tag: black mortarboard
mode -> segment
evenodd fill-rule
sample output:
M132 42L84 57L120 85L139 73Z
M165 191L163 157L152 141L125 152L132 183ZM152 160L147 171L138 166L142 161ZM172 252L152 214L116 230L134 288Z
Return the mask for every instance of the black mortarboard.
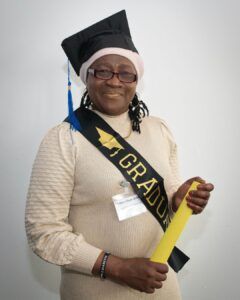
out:
M88 60L93 54L102 49L107 48L120 48L133 51L133 52L138 53L132 41L125 9L119 12L94 24L79 32L63 40L62 46L76 73L79 75L82 64Z

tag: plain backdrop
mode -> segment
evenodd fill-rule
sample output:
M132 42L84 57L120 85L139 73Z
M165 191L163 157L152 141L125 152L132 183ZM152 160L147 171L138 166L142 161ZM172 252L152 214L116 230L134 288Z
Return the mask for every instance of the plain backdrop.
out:
M59 267L46 263L32 253L27 244L24 227L24 215L26 196L32 164L41 140L48 130L63 120L67 112L67 88L66 57L60 45L64 38L122 9L126 9L134 42L145 62L145 75L138 88L139 95L147 104L152 115L161 117L168 123L174 135L178 145L182 178L185 180L198 174L215 185L215 190L204 214L191 218L178 244L192 259L178 275L184 300L240 300L239 270L240 266L239 257L240 250L239 235L239 169L240 59L240 0L177 0L119 1L43 0L39 1L25 0L0 0L0 29L1 35L0 58L0 94L1 108L0 129L1 139L0 156L1 160L0 175L1 206L0 217L0 300L59 300L58 294L60 275ZM72 71L74 106L78 107L84 86Z

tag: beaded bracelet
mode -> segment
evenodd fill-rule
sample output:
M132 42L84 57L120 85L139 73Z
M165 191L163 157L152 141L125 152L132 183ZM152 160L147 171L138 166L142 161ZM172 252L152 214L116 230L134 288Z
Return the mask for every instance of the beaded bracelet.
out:
M105 271L107 260L109 256L111 253L109 252L105 252L103 258L100 268L100 278L103 280L106 278Z

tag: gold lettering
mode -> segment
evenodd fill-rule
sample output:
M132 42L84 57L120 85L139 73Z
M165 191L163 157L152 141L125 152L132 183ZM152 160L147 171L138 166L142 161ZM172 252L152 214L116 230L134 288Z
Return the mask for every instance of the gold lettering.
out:
M151 179L142 183L138 184L137 185L138 188L144 187L146 190L145 194L144 192L144 196L145 196L150 192L153 187L158 181L154 178ZM150 185L150 186L147 185L151 184Z
M146 199L151 206L154 206L156 202L160 196L161 192L160 194L160 189L159 184L156 189L147 197L146 198Z
M136 162L137 161L137 157L134 155L130 153L131 154L126 155L125 157L121 159L119 163L122 168L129 168L132 164L132 162L128 161L129 162L125 165L124 166L125 160L126 160L131 157L133 158L133 162Z
M165 226L168 227L170 223L170 218L168 214L167 214L164 220L163 219L163 224L167 225Z
M160 210L160 209L162 205L163 203L164 205L164 199L165 199L162 195L161 200L158 206L156 212L157 210L157 214L158 214L160 218L163 218L164 214L165 214L168 207L168 203L167 206L166 204L164 210L161 215Z
M127 172L130 176L133 173L135 173L134 177L132 177L133 181L136 181L136 178L139 176L141 176L145 174L146 172L146 168L140 161L136 166L131 169L131 170L127 171Z

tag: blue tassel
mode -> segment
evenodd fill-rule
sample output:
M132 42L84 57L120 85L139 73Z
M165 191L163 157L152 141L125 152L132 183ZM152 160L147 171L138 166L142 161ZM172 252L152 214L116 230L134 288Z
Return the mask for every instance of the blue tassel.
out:
M69 59L68 61L68 116L70 124L71 129L74 130L81 131L81 129L82 129L79 121L75 115L73 108L73 103L72 98L71 87L70 74Z

